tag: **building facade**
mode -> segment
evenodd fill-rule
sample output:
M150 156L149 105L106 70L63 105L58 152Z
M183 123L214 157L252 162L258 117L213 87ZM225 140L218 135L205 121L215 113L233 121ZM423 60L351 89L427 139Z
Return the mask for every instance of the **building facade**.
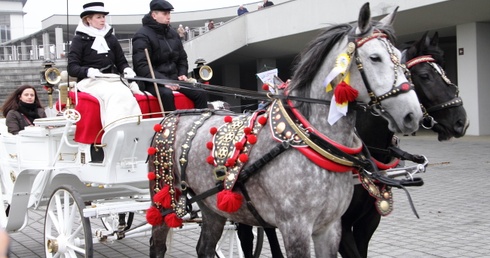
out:
M195 33L184 45L189 57L190 70L195 59L203 58L214 68L214 75L211 83L253 90L259 89L261 85L255 77L256 72L273 67L279 69L279 76L284 79L290 78L292 65L297 54L325 27L331 24L348 23L357 20L359 9L363 3L355 0L336 1L330 0L276 0L274 6L256 12L257 2L244 5L250 12L237 18L236 6L218 9L176 13L172 14L172 23L175 28L180 24L193 28ZM440 45L445 50L446 70L451 80L458 84L471 123L467 135L490 135L490 118L485 111L490 109L490 88L488 84L490 75L490 28L490 0L402 0L396 1L374 0L370 2L372 16L377 19L399 7L395 25L398 42L406 42L419 39L426 31L439 33ZM62 65L68 43L79 20L79 16L67 16L53 15L42 22L43 30L33 34L14 39L3 45L3 60L28 60L49 57ZM130 58L131 42L130 37L140 25L143 14L133 15L112 15L110 21ZM223 24L212 31L206 32L203 25L210 19ZM247 100L229 98L224 99L234 105L248 104Z

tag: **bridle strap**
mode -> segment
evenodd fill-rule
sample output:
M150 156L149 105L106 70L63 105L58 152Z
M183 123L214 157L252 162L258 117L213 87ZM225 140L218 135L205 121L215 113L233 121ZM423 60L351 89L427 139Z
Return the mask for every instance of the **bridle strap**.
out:
M452 99L448 101L435 105L429 108L425 108L421 103L421 106L424 118L424 122L422 124L426 129L430 129L433 125L437 123L429 114L430 113L449 108L461 106L464 103L459 95L459 91L456 85L453 84L445 74L443 69L439 66L434 58L430 55L422 55L424 56L419 56L412 59L406 62L407 69L410 69L414 67L419 64L426 63L430 65L442 78L448 86L456 87L457 91L456 92L456 96Z
M394 97L400 94L408 92L414 88L412 83L404 83L398 86L396 84L398 80L398 76L397 69L402 68L405 72L409 70L405 66L401 65L400 61L393 51L393 46L388 40L388 36L384 33L378 31L371 34L373 35L354 40L351 36L350 40L355 42L356 46L356 50L354 54L357 66L369 95L371 99L369 105L371 110L373 106L375 106L380 109L381 112L384 112L384 108L381 105L381 101L390 97ZM395 76L392 88L391 90L379 96L374 93L365 73L361 58L359 56L357 50L359 48L372 39L377 39L384 43L386 47L392 61L394 65L394 76Z

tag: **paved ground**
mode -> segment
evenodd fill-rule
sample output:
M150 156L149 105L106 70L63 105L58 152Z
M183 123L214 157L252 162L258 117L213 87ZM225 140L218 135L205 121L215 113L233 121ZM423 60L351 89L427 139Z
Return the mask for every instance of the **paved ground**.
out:
M490 168L490 137L477 137L471 136L440 143L432 133L419 132L417 136L401 137L403 149L409 152L426 155L430 161L427 173L423 175L425 186L409 189L420 217L416 218L408 205L404 192L400 190L395 190L395 211L389 216L384 218L370 245L369 257L486 257L490 257L490 246L488 242L490 238L490 183L488 179ZM11 257L44 257L43 236L44 209L29 212L29 226L20 232L10 233L13 240ZM121 240L108 244L94 244L95 257L148 257L148 236ZM176 232L167 257L195 257L195 249L199 228ZM263 257L270 257L269 245L264 242ZM102 227L99 221L92 220L92 229ZM135 224L142 220L142 215L137 215Z

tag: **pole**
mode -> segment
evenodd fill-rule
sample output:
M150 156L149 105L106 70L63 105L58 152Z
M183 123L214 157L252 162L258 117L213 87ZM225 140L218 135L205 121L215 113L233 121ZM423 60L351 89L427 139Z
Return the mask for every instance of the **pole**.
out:
M163 112L163 115L165 115L165 110L164 110L162 101L158 87L157 83L155 82L153 82L155 89L155 93L156 91L158 101L162 112ZM145 53L146 57L149 67L150 72L152 77L152 79L156 79L154 73L152 65L147 48L145 48Z

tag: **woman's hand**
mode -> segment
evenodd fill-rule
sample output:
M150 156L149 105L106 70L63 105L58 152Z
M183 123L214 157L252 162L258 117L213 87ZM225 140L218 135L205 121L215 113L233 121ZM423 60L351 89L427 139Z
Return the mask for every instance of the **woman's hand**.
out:
M103 75L100 71L99 69L91 68L89 68L87 72L87 77L94 79L98 76L102 76Z

